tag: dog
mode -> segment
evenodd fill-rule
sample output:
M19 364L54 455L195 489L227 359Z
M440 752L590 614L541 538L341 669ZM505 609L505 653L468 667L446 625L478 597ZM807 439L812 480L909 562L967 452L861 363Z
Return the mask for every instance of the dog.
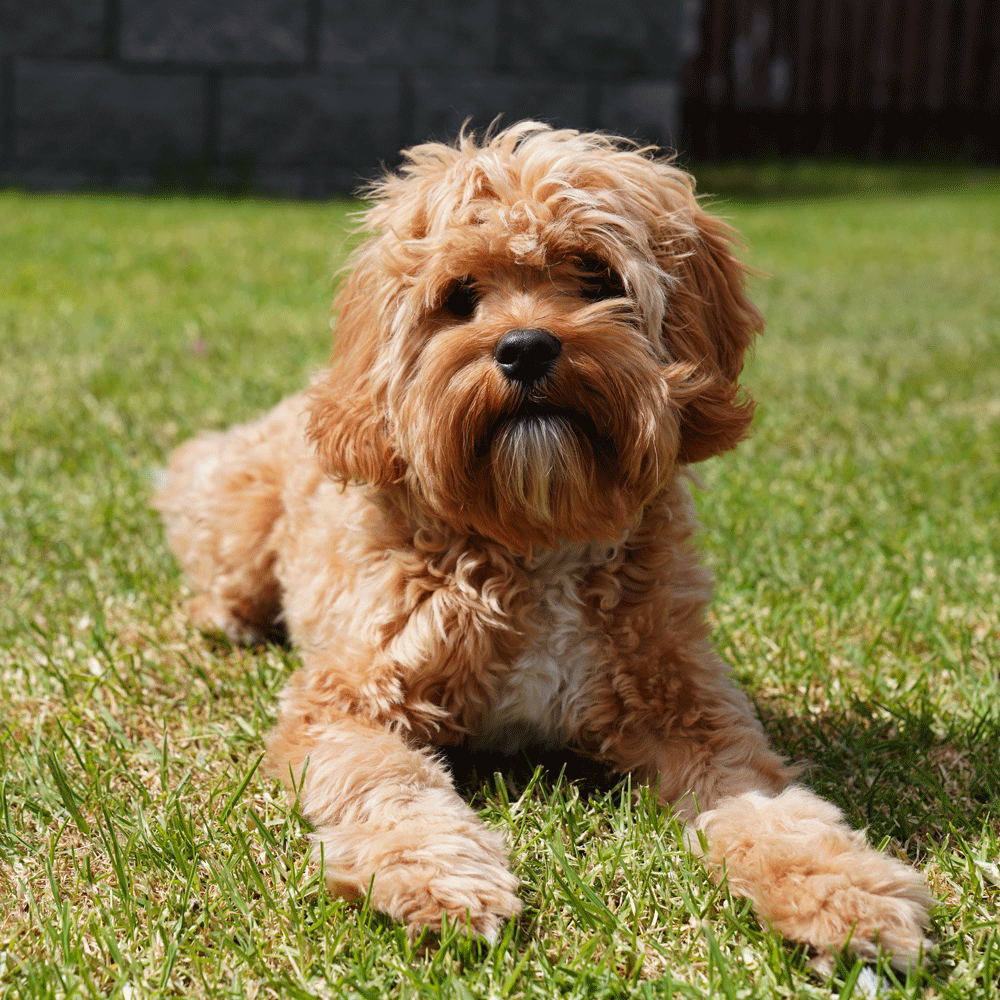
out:
M416 147L366 193L372 201L339 298L333 363L304 389L255 422L197 437L177 448L155 502L193 592L192 621L237 642L256 643L282 622L302 661L280 699L279 721L267 740L266 769L297 791L330 887L348 899L364 896L415 934L456 922L489 941L521 908L503 837L485 826L458 793L436 747L513 751L529 742L571 747L648 786L684 822L691 847L734 894L749 898L760 920L823 956L844 948L867 961L886 953L900 969L923 960L930 897L918 872L869 846L835 807L794 781L798 772L770 748L755 712L711 644L705 617L713 582L697 558L688 466L732 449L748 433L754 404L739 383L745 354L763 325L745 290L746 269L733 254L737 233L699 206L692 178L656 151L619 138L529 123Z

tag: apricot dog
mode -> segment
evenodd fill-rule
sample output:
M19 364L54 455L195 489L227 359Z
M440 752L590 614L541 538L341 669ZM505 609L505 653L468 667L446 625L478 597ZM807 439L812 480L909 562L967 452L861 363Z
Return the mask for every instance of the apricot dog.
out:
M280 702L280 719L266 746L269 771L299 789L303 812L314 825L328 883L348 898L363 895L414 931L440 927L444 914L489 940L520 907L502 836L484 826L460 795L433 748L444 743L512 751L529 740L566 745L632 774L687 821L692 843L710 867L782 934L824 952L845 946L864 958L885 950L901 967L921 957L929 898L917 872L868 846L837 809L792 780L795 773L768 745L755 714L710 643L705 614L713 583L697 557L686 467L732 448L748 431L754 404L738 386L745 352L763 323L744 293L744 269L731 253L732 230L700 208L687 173L624 140L524 123L501 132L412 148L402 168L377 182L339 304L334 363L306 389L254 423L197 437L176 450L158 499L172 545L194 590L193 620L236 641L255 641L281 621L303 659Z

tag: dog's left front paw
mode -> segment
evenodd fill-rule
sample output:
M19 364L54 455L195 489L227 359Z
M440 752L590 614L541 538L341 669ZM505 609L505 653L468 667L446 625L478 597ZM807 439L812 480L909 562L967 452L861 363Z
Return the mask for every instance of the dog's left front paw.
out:
M837 808L801 786L793 786L774 798L751 792L722 801L718 808L702 813L693 825L707 836L706 862L718 873L724 869L730 890L751 900L757 915L790 940L809 945L823 954L846 948L857 957L871 961L883 952L898 969L919 964L932 943L924 936L931 898L919 872L867 845L863 833L849 829Z

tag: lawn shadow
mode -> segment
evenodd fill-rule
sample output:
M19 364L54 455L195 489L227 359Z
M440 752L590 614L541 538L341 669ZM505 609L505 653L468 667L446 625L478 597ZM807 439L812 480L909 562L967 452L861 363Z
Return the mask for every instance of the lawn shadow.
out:
M201 631L201 637L208 647L216 653L226 655L236 652L242 652L249 649L260 651L269 646L273 646L286 653L291 652L294 648L289 636L286 625L282 622L277 622L262 629L259 637L244 642L236 640L219 631Z
M804 767L801 781L842 808L853 827L866 827L873 843L889 836L919 855L926 845L941 843L951 830L975 840L1000 811L1000 709L975 720L942 718L928 700L902 707L855 699L848 707L807 714L794 711L785 700L769 699L758 702L758 709L775 750ZM582 797L606 793L622 779L605 765L564 748L529 747L513 755L455 747L441 748L459 789L468 797L492 793L494 774L502 774L512 798L522 792L540 766L549 785L561 780L576 785Z
M832 707L820 712L801 713L779 698L758 700L758 709L773 746L792 761L805 766L801 781L843 808L852 826L867 826L872 842L889 836L919 853L926 844L939 844L953 831L975 840L1000 811L1000 709L974 719L946 717L926 698L907 705L888 705L857 698L844 707Z
M575 785L584 800L592 795L605 793L621 780L621 776L614 773L603 763L576 753L568 748L554 748L538 745L530 745L515 753L509 754L486 750L474 750L465 746L439 748L441 755L448 764L457 787L465 797L470 798L478 794L492 795L495 775L500 774L504 778L510 798L516 798L531 781L539 767L543 769L545 783L552 787L561 779L563 783Z

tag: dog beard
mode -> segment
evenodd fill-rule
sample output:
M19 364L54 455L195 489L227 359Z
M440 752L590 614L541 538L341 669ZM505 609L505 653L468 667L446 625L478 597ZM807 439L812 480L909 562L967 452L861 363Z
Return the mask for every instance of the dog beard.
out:
M476 511L484 532L519 550L532 543L551 548L561 541L614 541L626 530L638 512L634 500L621 486L622 475L613 457L612 443L596 441L569 416L548 413L520 415L504 422L493 433L479 481L485 487Z
M565 520L560 507L564 506L568 495L585 493L589 484L585 471L589 462L569 421L560 415L527 416L507 423L496 432L490 451L493 480L501 503L510 509L528 511L536 520L558 523Z

